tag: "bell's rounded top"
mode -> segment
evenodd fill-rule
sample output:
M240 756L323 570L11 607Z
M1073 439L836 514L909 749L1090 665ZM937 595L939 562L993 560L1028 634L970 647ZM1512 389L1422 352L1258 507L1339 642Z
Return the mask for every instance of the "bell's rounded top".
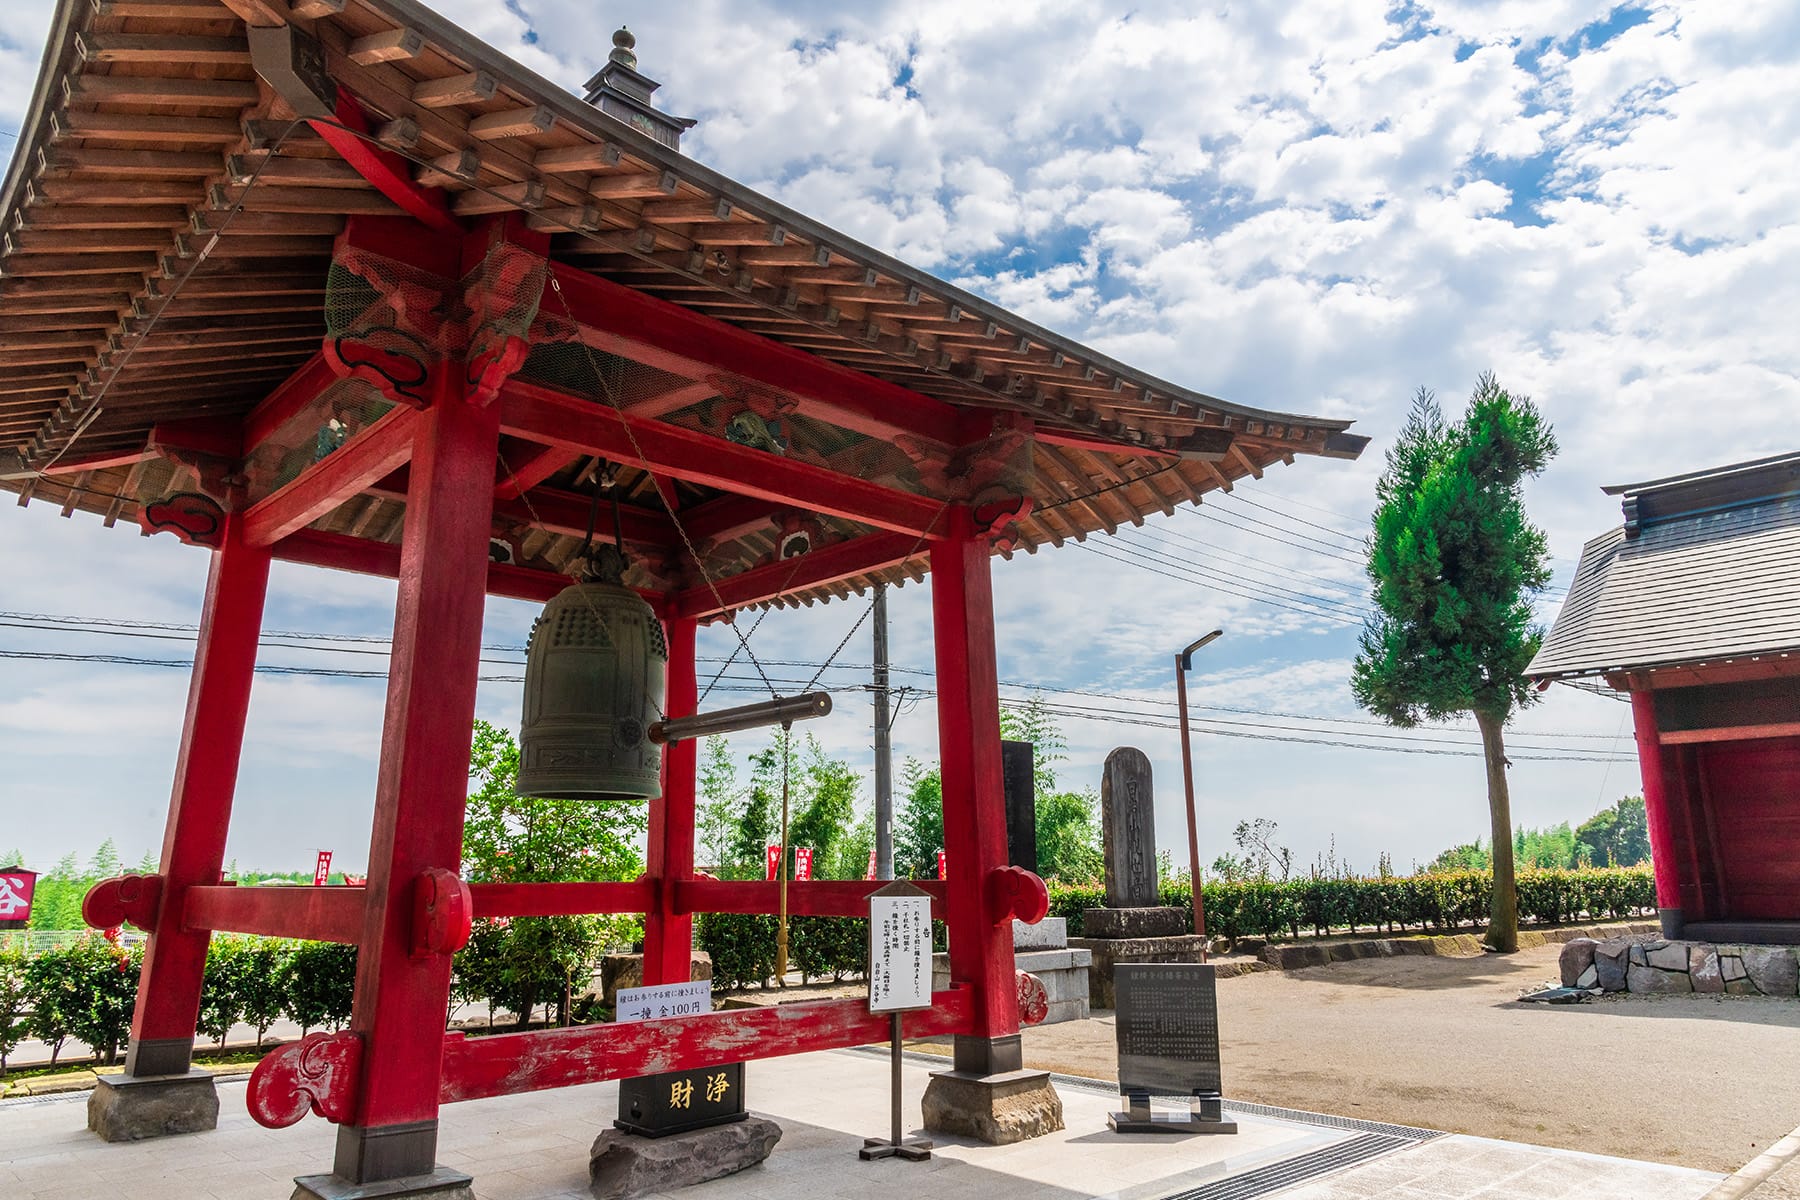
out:
M609 56L610 61L635 69L638 61L633 51L637 40L626 27L622 27L612 35L614 47Z

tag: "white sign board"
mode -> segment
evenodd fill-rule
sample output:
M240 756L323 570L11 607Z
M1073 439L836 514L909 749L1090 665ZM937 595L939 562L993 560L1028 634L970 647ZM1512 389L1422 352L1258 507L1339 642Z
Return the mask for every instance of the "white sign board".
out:
M904 1011L931 1007L931 899L929 895L876 895L870 898L869 1008L872 1013Z
M712 1011L710 980L702 980L633 988L621 988L616 992L614 1022L621 1023L705 1014Z

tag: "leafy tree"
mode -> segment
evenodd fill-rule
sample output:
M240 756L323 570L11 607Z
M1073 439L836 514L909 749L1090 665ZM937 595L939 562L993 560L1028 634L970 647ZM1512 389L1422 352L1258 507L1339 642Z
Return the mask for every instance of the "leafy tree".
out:
M1290 878L1293 856L1291 849L1274 841L1279 835L1278 822L1268 818L1258 817L1251 821L1240 821L1234 829L1233 838L1239 849L1248 877L1264 880L1279 878L1283 883Z
M1514 837L1515 862L1528 869L1563 869L1576 865L1576 849L1574 836L1567 822L1540 829L1517 828Z
M203 972L198 1029L215 1040L219 1048L223 1049L227 1036L243 1015L241 992L248 939L232 935L214 934L211 939Z
M30 995L24 949L19 945L0 944L0 1076L5 1074L8 1056L30 1033L30 1024L27 1012L27 1002ZM16 857L5 861L17 861Z
M62 1046L73 1031L73 1023L83 1002L82 983L75 975L73 958L68 953L50 952L31 957L25 965L25 987L33 1005L26 1027L31 1036L50 1048L50 1066L55 1065Z
M774 843L777 833L779 796L760 781L753 781L746 798L745 806L739 815L731 846L730 863L732 875L737 878L761 879L764 875L766 847Z
M790 817L789 843L795 847L808 847L814 851L815 875L834 862L842 841L855 820L856 799L861 779L844 760L827 755L817 739L810 732L806 737L801 801ZM859 863L855 877L860 878L862 871Z
M283 973L283 990L287 998L287 1011L290 1018L300 1024L304 1033L316 1027L340 1028L350 1017L353 1004L354 984L358 952L356 946L321 942L301 942L287 959Z
M1071 883L1085 883L1102 879L1104 872L1098 817L1099 798L1090 788L1083 792L1055 792L1038 795L1036 810L1036 835L1040 873L1046 878Z
M836 844L831 858L823 868L822 878L857 880L863 879L868 869L869 855L875 842L875 826L873 805L859 809L860 813Z
M114 877L122 873L123 866L113 838L108 837L99 846L90 862L86 875L87 878L97 880Z
M633 841L646 827L645 811L641 806L523 797L515 792L519 750L511 732L478 720L472 744L470 774L478 786L468 799L464 831L464 876L472 882L593 882L634 878L644 867ZM483 947L493 955L458 953L457 971L486 980L490 995L508 1007L525 1029L537 1004L550 1002L563 1014L565 998L579 975L607 941L624 939L637 923L590 916L519 917L497 928L503 932L484 938Z
M68 956L68 978L77 985L80 995L67 1014L70 1033L90 1047L98 1060L110 1064L116 1061L118 1049L128 1038L142 961L142 948L130 952L97 933L82 937L60 953Z
M1522 674L1543 639L1529 600L1550 581L1546 538L1525 516L1522 482L1541 473L1558 449L1550 427L1529 399L1511 396L1489 373L1481 375L1463 419L1447 425L1432 393L1421 388L1380 478L1367 560L1377 609L1365 624L1352 674L1352 690L1361 706L1399 728L1471 713L1482 734L1492 835L1494 885L1486 941L1498 951L1516 950L1518 911L1504 729L1514 712L1538 698Z
M1588 861L1597 866L1630 866L1650 861L1651 855L1644 799L1640 796L1623 797L1614 807L1602 811L1576 829L1574 836L1578 855L1585 854Z
M1492 857L1481 838L1472 842L1455 846L1440 853L1425 869L1426 873L1438 873L1468 871L1486 871L1491 868Z
M295 953L292 944L280 939L257 938L244 948L239 981L239 998L243 1020L256 1029L256 1048L260 1050L263 1039L269 1027L282 1016L289 1003L290 963Z
M731 754L729 740L721 735L704 738L705 749L700 761L698 774L699 808L697 816L697 836L702 864L719 870L723 876L729 877L738 826L739 809L744 799L738 783L736 763Z
M893 835L896 877L904 879L936 878L936 853L944 847L942 786L941 768L926 768L919 760L908 757L901 774L901 801L896 810Z
M80 915L81 900L87 889L88 878L80 871L75 854L71 852L58 861L51 870L40 875L35 888L33 907L27 926L32 930L55 931L78 930L85 928Z

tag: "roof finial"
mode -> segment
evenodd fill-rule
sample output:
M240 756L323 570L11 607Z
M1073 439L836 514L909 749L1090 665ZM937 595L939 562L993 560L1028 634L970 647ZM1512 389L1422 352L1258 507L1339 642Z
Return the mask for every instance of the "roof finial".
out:
M637 67L638 61L633 51L637 40L624 25L612 36L614 47L609 56L609 60L633 69Z

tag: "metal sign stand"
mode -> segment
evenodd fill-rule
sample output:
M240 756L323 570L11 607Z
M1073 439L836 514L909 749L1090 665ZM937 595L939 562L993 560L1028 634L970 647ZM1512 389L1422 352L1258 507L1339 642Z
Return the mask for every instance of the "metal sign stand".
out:
M891 1015L891 1134L888 1139L868 1138L857 1154L864 1161L895 1157L913 1162L930 1159L933 1143L925 1138L905 1138L902 1111L902 1012L930 1008L929 965L931 937L929 892L904 882L894 882L871 894L869 987L870 1012L888 1011ZM902 950L914 979L907 980L907 970L894 971L893 942L883 940L883 929L902 931ZM924 985L921 990L913 981L922 978Z

